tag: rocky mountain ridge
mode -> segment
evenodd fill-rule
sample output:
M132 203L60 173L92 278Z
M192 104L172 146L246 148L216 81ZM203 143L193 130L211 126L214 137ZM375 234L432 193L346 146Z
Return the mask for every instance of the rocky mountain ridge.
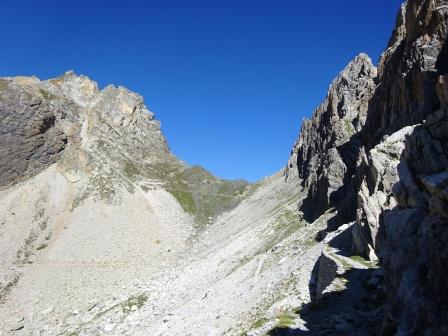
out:
M57 305L61 315L69 313L73 306L82 305L89 301L129 292L139 274L151 274L165 268L166 264L175 265L182 259L180 254L195 236L201 232L222 213L236 207L243 199L249 184L245 181L227 181L215 177L201 167L190 167L172 155L160 128L160 124L146 107L141 96L122 87L108 86L99 91L97 84L85 76L69 72L58 78L42 81L34 77L0 78L1 151L0 176L0 226L1 248L0 308L4 317L1 330L14 333L16 315L27 316L28 332L33 333L40 327L38 310L47 311L47 304ZM23 313L23 307L34 307ZM44 319L53 317L42 313ZM46 300L36 299L37 294ZM85 277L90 279L86 287ZM72 300L62 299L65 295Z
M300 208L312 222L327 210L337 204L341 216L351 214L344 214L344 206L340 204L346 202L348 207L352 201L346 197L354 193L349 190L354 187L349 184L354 173L353 168L361 142L360 133L364 125L367 114L368 103L373 95L375 88L374 78L376 77L377 71L369 57L363 53L350 62L347 66L331 84L327 97L314 113L312 120L304 120L301 127L300 136L293 148L291 157L288 164L287 173L297 168L299 178L302 179L302 186L307 190L309 195ZM349 208L345 212L350 212Z

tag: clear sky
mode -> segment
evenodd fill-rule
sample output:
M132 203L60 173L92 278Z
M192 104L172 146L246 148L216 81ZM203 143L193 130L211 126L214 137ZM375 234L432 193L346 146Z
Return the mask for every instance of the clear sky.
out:
M347 0L343 1L261 0L196 0L120 1L2 0L0 4L0 26L2 34L2 45L0 49L0 76L35 75L42 79L56 77L70 69L88 76L103 86L107 84L123 85L144 96L146 104L159 120L173 152L187 163L202 165L220 178L245 178L253 182L285 166L290 149L298 134L302 118L311 116L314 109L324 98L330 82L351 59L361 52L369 54L376 63L392 32L400 0Z

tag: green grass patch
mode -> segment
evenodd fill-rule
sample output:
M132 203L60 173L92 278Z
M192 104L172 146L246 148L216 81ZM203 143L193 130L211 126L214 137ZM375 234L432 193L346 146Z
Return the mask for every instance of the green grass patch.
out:
M332 253L330 255L337 261L341 264L344 269L345 270L347 271L352 269L354 267L343 258Z
M164 183L164 189L172 194L186 212L194 216L197 230L204 227L208 223L212 221L220 214L233 208L239 204L248 184L245 180L222 180L213 176L207 171L200 166L187 167L173 160L164 161L147 168L146 175L147 177L158 180Z
M136 165L130 161L126 161L124 165L123 171L127 178L133 179L135 176L140 174L140 171Z
M196 213L196 203L191 193L187 188L182 189L180 188L176 189L174 188L168 187L167 191L171 193L176 199L182 207L184 211L190 214L195 215Z
M352 255L354 256L350 256L351 259L369 268L375 268L377 265L378 264L374 261L370 261L361 256L357 255Z
M279 328L286 328L291 326L294 325L295 322L294 317L286 313L281 313L281 314L277 316L277 318L279 321L276 327Z
M0 79L0 90L2 90L2 91L7 89L9 84L9 81L5 79Z
M265 318L261 318L256 321L255 321L251 327L251 329L256 329L260 328L269 321L269 320Z

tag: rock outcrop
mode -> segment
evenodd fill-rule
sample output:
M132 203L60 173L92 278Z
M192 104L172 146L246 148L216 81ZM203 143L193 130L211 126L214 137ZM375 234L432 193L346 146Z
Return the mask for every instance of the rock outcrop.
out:
M2 133L0 137L1 150L0 175L0 186L7 186L40 173L57 161L69 179L76 181L84 174L92 181L85 190L80 190L75 198L85 198L85 195L96 193L101 198L112 201L117 189L124 187L130 190L134 188L133 184L143 179L157 180L165 184L165 188L174 195L186 211L194 215L203 223L214 217L224 210L228 210L239 204L239 197L248 185L247 181L227 181L216 178L200 167L189 167L172 155L160 128L160 123L154 118L154 114L147 109L141 96L124 88L110 85L99 91L97 83L82 75L78 76L72 70L58 78L42 81L36 78L18 77L0 79L0 108ZM151 183L144 183L143 188L150 188ZM109 180L104 187L101 181ZM103 168L105 161L109 169Z
M94 151L104 142L109 141L135 155L134 159L141 160L156 155L169 154L169 149L161 132L159 123L155 120L153 114L146 109L142 97L121 87L108 86L102 91L98 90L97 84L84 76L77 76L71 71L53 80L41 81L36 78L17 77L1 79L0 98L1 127L2 131L0 139L1 146L0 185L5 186L40 172L60 159L67 148L72 153L80 149L85 153ZM132 147L132 151L125 147Z
M448 217L448 105L447 101L448 83L448 2L444 0L408 0L399 10L396 27L379 63L377 78L372 66L370 76L350 76L352 83L344 86L353 88L364 87L364 96L351 96L360 105L348 119L358 121L355 135L350 140L334 121L339 110L345 104L329 104L335 93L334 84L330 89L329 97L314 114L312 121L304 122L300 137L294 148L290 161L297 162L298 175L302 178L304 187L308 189L308 198L303 201L302 208L314 217L331 207L344 212L343 220L357 218L352 230L352 252L374 260L379 259L384 270L387 293L383 330L383 334L414 335L440 335L448 333L448 292L445 285L448 278L448 237L447 233ZM341 141L334 145L331 140L334 134L343 134ZM347 146L354 149L347 155L341 154L340 147ZM339 107L331 111L327 106ZM338 198L337 190L344 190ZM334 223L327 223L331 230Z
M56 162L67 145L68 139L59 123L64 113L62 109L63 102L56 108L51 108L49 100L45 98L46 91L35 88L34 92L27 91L25 87L31 87L39 82L36 78L17 78L15 79L1 79L0 84L0 114L1 118L0 125L1 129L0 146L0 185L6 185L15 182L24 177L33 175Z
M327 97L314 113L312 119L303 121L299 138L293 148L287 171L297 169L304 188L308 189L308 197L304 202L301 209L309 220L314 220L331 207L337 206L342 220L356 217L350 202L353 195L352 177L354 173L354 165L360 145L360 138L359 134L365 122L369 100L372 96L375 88L374 79L376 75L376 69L367 55L361 54L348 65L331 84Z
M448 292L445 285L448 278L448 239L446 227L448 223L448 204L445 192L448 163L448 115L446 95L447 89L448 58L446 41L448 36L448 1L424 1L410 0L402 7L395 32L387 49L381 60L377 89L369 107L368 116L363 133L365 146L359 161L359 175L362 182L359 195L357 226L362 233L355 236L355 247L361 253L366 253L366 248L375 248L385 270L385 280L388 293L388 304L384 331L391 330L400 335L427 335L444 334L448 332ZM364 237L365 244L357 243L358 237Z

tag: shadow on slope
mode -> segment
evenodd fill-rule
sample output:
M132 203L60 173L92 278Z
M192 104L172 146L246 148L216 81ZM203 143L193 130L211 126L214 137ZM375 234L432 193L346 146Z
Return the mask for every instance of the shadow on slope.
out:
M356 201L358 183L356 179L356 161L362 148L361 135L359 131L351 136L348 141L336 147L338 153L345 166L345 171L341 177L343 182L340 187L335 190L331 190L327 173L328 167L324 166L319 167L318 176L316 183L309 186L308 195L300 206L300 210L307 221L312 222L321 216L324 212L333 207L337 209L337 213L328 223L326 232L335 231L342 224L355 220L356 216L356 207L353 207Z
M276 327L269 332L269 336L297 336L304 335L308 336L317 335L356 335L369 336L378 335L381 329L383 317L383 307L385 298L385 294L382 288L378 288L376 284L372 286L368 284L373 274L377 270L371 269L355 269L344 274L345 289L341 289L327 293L317 300L315 297L309 303L302 306L297 317L301 319L304 326L303 330L291 327Z
M326 255L322 254L314 266L309 286L311 297L311 302L305 304L296 312L295 323L288 326L282 325L276 327L269 332L269 336L322 335L360 335L365 336L378 335L382 328L383 308L386 297L383 281L383 272L381 268L373 268L374 264L350 253L350 244L351 228L342 231L329 241L326 250ZM328 259L328 255L341 266L342 272L332 272L327 262L322 262L322 258ZM387 331L384 335L388 335Z

